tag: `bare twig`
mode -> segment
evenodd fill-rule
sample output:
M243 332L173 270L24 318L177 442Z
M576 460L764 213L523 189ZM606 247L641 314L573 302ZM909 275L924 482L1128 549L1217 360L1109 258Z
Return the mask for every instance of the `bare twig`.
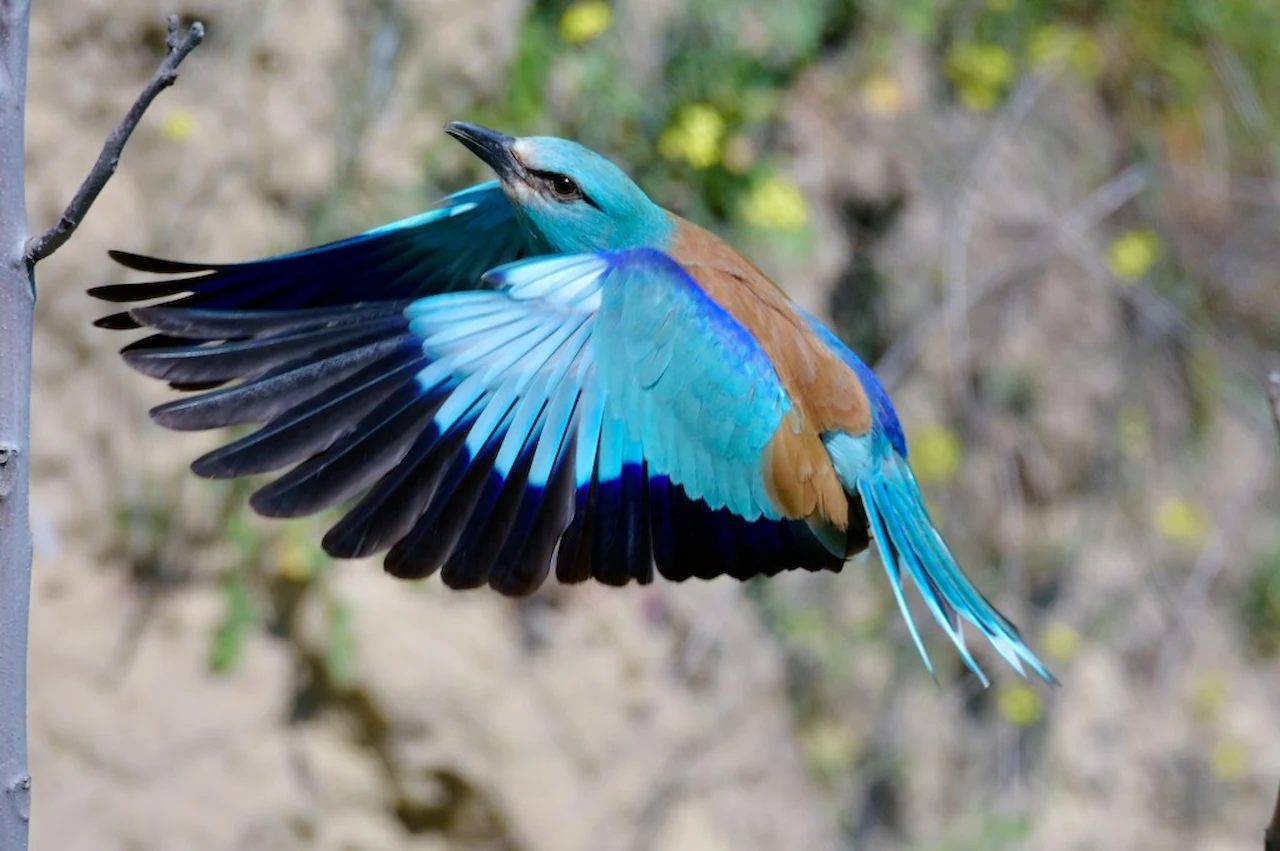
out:
M57 222L43 233L27 241L25 254L29 266L51 255L63 245L79 225L117 168L124 146L154 99L177 80L179 64L203 41L205 33L203 24L196 20L182 37L179 17L174 15L169 17L166 41L167 54L146 86L106 141L94 165Z
M1277 435L1280 436L1280 369L1270 373L1268 381L1268 393L1272 417L1277 431Z

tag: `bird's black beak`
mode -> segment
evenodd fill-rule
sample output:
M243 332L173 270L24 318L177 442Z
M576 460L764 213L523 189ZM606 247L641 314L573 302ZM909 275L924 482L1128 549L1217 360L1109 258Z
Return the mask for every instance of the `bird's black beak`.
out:
M511 182L521 177L525 170L523 166L514 155L512 148L517 139L504 133L473 123L457 121L452 121L445 126L445 132L458 140L494 170L502 181Z

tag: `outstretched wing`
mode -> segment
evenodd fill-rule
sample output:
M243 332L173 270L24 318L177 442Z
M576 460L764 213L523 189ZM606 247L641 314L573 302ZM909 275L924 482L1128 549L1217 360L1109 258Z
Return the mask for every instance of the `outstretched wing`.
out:
M178 303L135 309L131 317L161 333L199 342L127 352L126 360L142 372L180 384L241 381L159 407L152 414L167 427L195 430L256 421L263 427L195 461L196 473L221 478L291 469L252 495L252 506L267 516L301 516L359 497L324 540L326 551L345 558L385 551L390 573L417 578L439 569L450 587L489 585L507 594L527 594L544 582L557 546L557 575L562 581L650 582L654 565L668 578L766 575L791 567L838 570L844 559L827 551L800 519L783 517L769 501L762 478L760 455L790 405L766 357L747 331L709 299L679 265L659 251L634 249L620 252L539 258L502 266L484 277L488 290L291 311L211 309Z
M413 299L425 295L479 287L484 272L498 265L538 253L495 180L459 191L424 213L321 246L255 261L229 264L201 264L167 260L119 251L110 252L111 257L126 267L144 272L179 275L164 281L105 285L88 290L91 295L110 302L140 302L180 295L168 305L209 310L287 310L334 307L373 300ZM104 316L94 324L111 329L132 329L140 325L129 311ZM187 341L168 333L135 342L127 351L175 345Z

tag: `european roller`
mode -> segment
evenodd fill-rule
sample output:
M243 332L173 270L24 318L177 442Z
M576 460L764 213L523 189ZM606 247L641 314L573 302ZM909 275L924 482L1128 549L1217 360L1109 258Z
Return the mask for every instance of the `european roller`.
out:
M112 251L125 267L176 278L95 288L92 295L113 302L163 301L101 318L99 327L154 331L121 351L131 368L194 393L151 410L155 422L180 431L259 423L260 427L195 460L197 475L220 479L278 472L251 496L251 506L265 517L299 517L342 504L345 512L321 542L331 556L354 559L385 551L384 568L396 577L421 578L439 571L447 587L526 595L543 585L554 565L558 581L620 584L726 576L741 580L795 568L836 571L874 540L894 595L926 666L933 669L903 596L908 577L967 665L987 682L965 643L965 620L1017 671L1051 677L1012 624L973 586L930 519L910 467L902 427L885 390L862 360L753 264L712 233L658 206L614 163L574 142L552 137L515 138L475 124L453 122L445 130L493 169L497 179L459 191L425 213L307 250L239 264L184 263Z

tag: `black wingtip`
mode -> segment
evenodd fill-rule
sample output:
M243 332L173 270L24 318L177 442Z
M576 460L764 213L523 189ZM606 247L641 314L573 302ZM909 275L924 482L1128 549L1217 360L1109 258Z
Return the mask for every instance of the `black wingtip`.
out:
M396 579L409 581L426 579L434 574L437 568L433 566L425 566L390 558L389 554L383 561L384 572Z
M263 472L270 472L270 469L254 469L237 463L237 459L232 452L227 451L228 447L224 446L203 455L193 461L190 465L191 471L198 477L217 480L237 478L241 476L255 474Z
M117 303L142 301L170 296L190 291L189 279L135 283L110 284L91 288L87 291L90 296L105 301Z
M122 266L137 271L160 274L182 274L212 271L220 267L213 264L200 264L159 258L113 249L107 252L109 257Z
M127 312L123 312L101 317L93 322L93 326L109 330L131 330L141 327L141 324Z

